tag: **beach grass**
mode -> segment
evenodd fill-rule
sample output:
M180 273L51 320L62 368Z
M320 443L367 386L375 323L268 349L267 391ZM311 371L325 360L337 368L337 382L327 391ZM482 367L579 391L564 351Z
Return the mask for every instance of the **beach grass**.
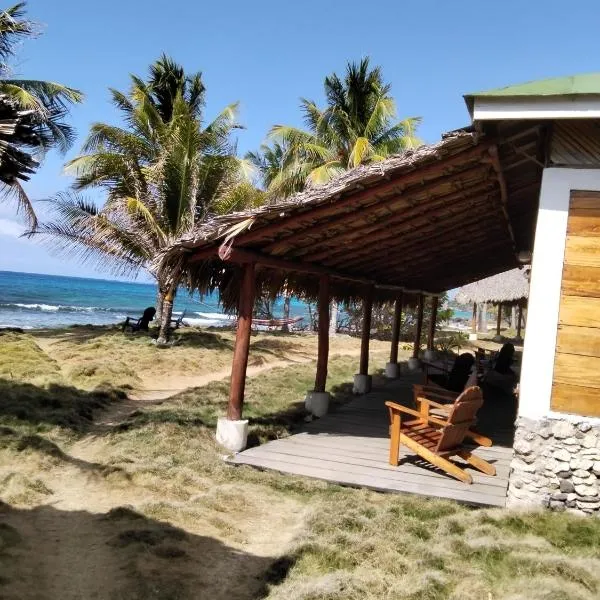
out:
M0 452L0 595L7 598L72 597L184 600L199 598L315 600L403 598L414 600L593 599L600 593L600 521L566 514L471 509L453 502L345 488L310 479L226 465L214 438L216 418L223 413L228 393L228 377L218 378L147 403L125 399L122 384L91 390L69 369L93 358L98 364L125 361L125 349L139 346L140 357L130 358L128 367L136 370L159 353L184 378L189 363L179 362L181 346L158 351L142 338L120 341L117 332L108 330L83 340L41 333L0 340L3 361L24 363L4 366L2 381L12 400L1 404L2 443ZM245 414L250 420L251 444L287 435L303 417L302 400L314 377L315 338L309 335L254 335L255 353L264 359L247 382ZM339 335L333 342L328 382L336 403L350 399L349 383L356 368L359 340ZM202 351L210 362L198 367L202 378L230 355L231 332L190 332L188 351L196 361ZM372 365L386 362L385 345L374 347ZM19 394L27 385L39 391L32 401ZM34 571L44 583L33 587L24 584ZM21 379L7 377L7 372L20 374ZM68 369L63 355L70 354Z

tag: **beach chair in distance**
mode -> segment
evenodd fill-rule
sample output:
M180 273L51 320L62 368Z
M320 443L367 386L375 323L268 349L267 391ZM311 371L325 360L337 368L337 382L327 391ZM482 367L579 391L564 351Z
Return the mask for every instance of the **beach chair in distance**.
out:
M441 388L457 393L457 394L463 391L468 380L475 362L475 357L471 354L466 352L459 355L455 360L452 368L448 370L443 367L429 363L424 362L425 384L433 384ZM431 369L440 373L430 373Z
M475 422L477 412L483 404L483 397L479 387L470 387L459 395L450 409L446 419L431 415L431 406L438 404L423 397L419 403L418 410L411 409L393 402L386 402L390 416L390 446L389 463L396 467L399 463L400 446L404 445L428 462L461 481L471 485L472 476L450 459L457 456L485 474L492 476L496 474L495 467L486 461L474 455L471 449L465 446L465 438L472 438L470 429ZM409 419L402 419L405 414Z
M186 311L184 310L180 316L176 319L171 319L170 324L170 329L172 330L176 330L183 326L186 326L184 319L186 315Z
M153 307L149 307L144 310L143 314L141 318L127 316L122 328L123 333L129 328L133 334L138 331L148 331L150 322L154 319L157 310Z

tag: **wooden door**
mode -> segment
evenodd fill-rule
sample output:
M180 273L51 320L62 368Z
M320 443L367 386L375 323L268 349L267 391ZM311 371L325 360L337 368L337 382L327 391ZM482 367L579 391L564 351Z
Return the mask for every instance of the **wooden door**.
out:
M574 413L587 416L600 416L600 192L572 192L569 210L567 236L562 281L559 320L553 378L551 408L556 411Z

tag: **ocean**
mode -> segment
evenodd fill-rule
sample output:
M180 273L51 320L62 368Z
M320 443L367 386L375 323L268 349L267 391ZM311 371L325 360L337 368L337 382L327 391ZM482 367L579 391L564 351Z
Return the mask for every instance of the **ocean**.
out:
M0 327L39 328L55 328L78 324L107 325L121 322L128 316L141 316L144 309L156 304L156 288L153 284L141 283L0 271ZM218 295L212 295L201 298L196 294L191 296L181 289L176 298L174 312L177 317L185 310L185 322L199 326L226 325L232 317L223 313L218 300ZM308 323L308 308L303 302L291 300L291 316L303 316ZM281 301L275 305L275 315L282 315L283 308Z

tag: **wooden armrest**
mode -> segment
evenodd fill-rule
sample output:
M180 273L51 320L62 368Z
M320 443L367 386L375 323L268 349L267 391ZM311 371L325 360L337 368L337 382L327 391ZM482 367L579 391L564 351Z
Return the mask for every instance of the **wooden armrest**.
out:
M422 365L423 365L428 369L432 369L444 372L445 373L449 373L450 371L448 368L424 361L422 361Z
M446 410L452 405L450 404L445 404L439 403L429 398L425 397L417 396L416 401L419 405L424 403L437 408Z
M388 401L384 404L392 411L397 411L417 417L418 419L425 420L432 423L442 426L447 425L447 421L430 415L426 415L422 414L415 410L411 409L399 404L392 402Z
M420 393L428 395L434 395L440 397L448 398L453 400L458 397L459 393L452 391L442 387L435 384L426 384L422 385L416 384L413 387L414 390Z

